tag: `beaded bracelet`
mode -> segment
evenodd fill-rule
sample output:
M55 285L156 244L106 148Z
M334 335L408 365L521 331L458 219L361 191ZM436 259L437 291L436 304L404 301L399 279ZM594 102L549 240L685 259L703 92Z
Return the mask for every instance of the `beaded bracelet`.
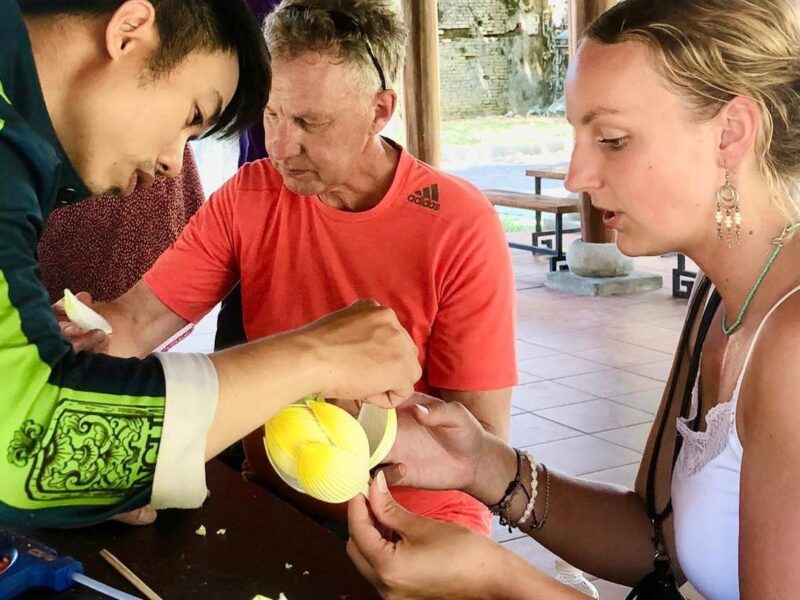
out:
M515 448L516 460L516 471L515 476L508 485L502 498L495 504L488 506L489 510L494 514L500 516L500 525L509 527L509 533L511 530L511 523L508 519L508 510L513 500L521 489L527 496L527 489L526 491L520 479L523 459L523 455L519 450Z
M527 520L532 519L527 528L531 530L539 530L544 526L549 512L550 492L550 472L544 464L537 464L531 455L527 452L522 452L515 448L515 452L517 461L515 477L508 485L502 498L496 503L488 507L491 512L500 517L499 521L501 526L507 526L510 533L514 525L520 529ZM538 475L537 466L540 466L545 476L545 506L541 520L538 519L534 508L536 499L538 495ZM527 500L526 507L521 518L515 521L510 520L509 511L512 501L520 491L525 495ZM527 459L531 469L531 491L530 494L521 480L522 465L524 459Z
M531 455L527 452L522 452L529 463L531 471L531 491L528 503L520 519L516 521L516 526L519 527L530 518L534 511L535 502L538 492L538 474L536 468L536 463Z
M543 528L546 522L549 511L550 497L550 472L544 464L540 464L542 470L545 475L545 505L542 518L538 520L535 514L535 511L532 511L533 518L532 522L529 526L529 530L539 530Z

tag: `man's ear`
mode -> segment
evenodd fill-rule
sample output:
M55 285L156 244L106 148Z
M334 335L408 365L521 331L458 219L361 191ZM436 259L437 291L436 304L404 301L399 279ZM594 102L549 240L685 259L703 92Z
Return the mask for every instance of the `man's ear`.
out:
M720 158L720 166L730 169L736 169L753 150L762 118L760 109L756 102L751 98L743 96L737 96L728 103L720 112L718 116L721 120L722 129L719 148Z
M370 135L376 135L384 129L393 116L397 107L398 100L397 95L393 90L383 90L378 92L376 97L372 124L370 128Z
M159 45L159 38L155 20L156 14L154 6L147 0L126 0L112 15L106 27L105 37L106 51L112 60L116 60L126 55L142 50L148 55Z

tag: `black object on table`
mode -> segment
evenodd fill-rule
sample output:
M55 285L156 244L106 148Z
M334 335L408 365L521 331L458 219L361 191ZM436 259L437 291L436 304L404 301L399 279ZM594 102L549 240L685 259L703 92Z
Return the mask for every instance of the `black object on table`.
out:
M105 547L165 600L251 600L257 593L276 599L282 591L289 600L379 600L379 595L359 574L346 555L344 541L258 485L245 481L239 473L216 460L207 465L207 483L212 495L201 509L161 511L154 525L139 527L110 522L88 528L69 530L32 530L25 533L51 547L82 562L88 575L102 582L137 596L143 596L98 555ZM76 585L68 592L56 593L45 590L33 590L20 597L26 600L100 600L107 597ZM207 529L204 537L194 533L201 524Z

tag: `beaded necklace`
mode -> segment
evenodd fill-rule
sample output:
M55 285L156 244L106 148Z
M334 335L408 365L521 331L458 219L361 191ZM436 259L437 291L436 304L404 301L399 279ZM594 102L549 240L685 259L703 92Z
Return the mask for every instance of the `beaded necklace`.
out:
M730 335L740 326L745 312L768 272L775 261L783 246L786 236L793 231L800 228L800 223L794 223L787 226L779 237L773 240L773 244L776 246L752 289L751 290L739 312L736 320L729 328L727 325L727 315L723 315L722 324L722 330L725 335Z

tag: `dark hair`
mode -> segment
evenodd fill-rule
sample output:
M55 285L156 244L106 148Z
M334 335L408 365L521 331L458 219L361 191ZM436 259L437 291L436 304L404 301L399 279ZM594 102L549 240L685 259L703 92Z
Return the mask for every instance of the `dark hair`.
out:
M179 64L187 55L196 50L217 51L235 53L238 59L239 79L237 88L231 101L207 135L221 134L227 136L237 134L260 120L269 95L271 76L267 51L260 25L250 11L244 0L149 0L155 9L160 46L151 58L149 66L153 75L157 76L168 72ZM17 0L22 12L27 15L67 14L74 15L102 15L115 12L126 0Z

